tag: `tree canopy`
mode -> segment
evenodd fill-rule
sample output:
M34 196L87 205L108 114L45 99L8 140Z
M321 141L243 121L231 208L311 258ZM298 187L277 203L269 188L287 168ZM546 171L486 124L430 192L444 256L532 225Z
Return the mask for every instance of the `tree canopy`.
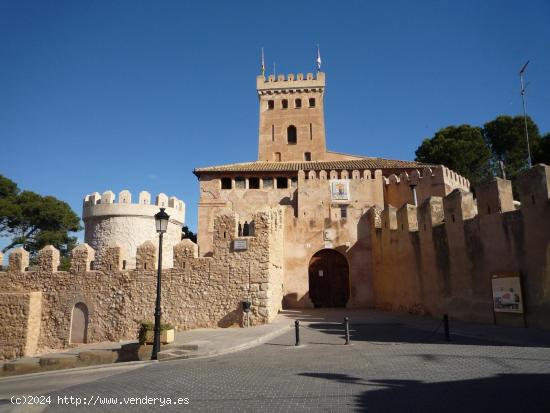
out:
M506 175L509 179L513 179L517 173L528 166L528 157L526 140L525 135L525 122L523 116L498 116L497 118L485 124L483 129L485 138L487 143L491 149L493 156L495 162L502 161L505 166ZM534 160L534 155L538 153L540 141L540 135L538 127L530 117L527 117L527 126L531 153Z
M420 162L442 164L465 177L469 179L471 183L476 183L490 176L490 166L491 152L484 140L482 128L465 125L447 127L440 130L430 139L425 139L416 151L416 160Z
M449 126L440 130L430 139L425 139L416 151L416 161L444 165L464 176L474 185L489 177L499 174L498 162L503 161L507 178L513 180L520 171L528 166L527 146L525 136L525 125L523 116L510 116L504 115L484 124L483 128L468 125L454 126ZM531 153L533 163L550 163L550 133L541 138L538 127L532 119L527 116L527 123Z
M30 191L20 191L15 183L0 174L0 235L11 239L11 243L3 249L3 253L12 248L21 246L33 255L46 245L51 244L60 250L64 257L76 244L76 238L69 236L69 232L75 232L80 230L80 219L73 211L68 204L52 196L43 196Z
M197 234L191 231L188 227L189 226L183 226L182 229L182 240L185 239L189 239L195 243L197 242Z

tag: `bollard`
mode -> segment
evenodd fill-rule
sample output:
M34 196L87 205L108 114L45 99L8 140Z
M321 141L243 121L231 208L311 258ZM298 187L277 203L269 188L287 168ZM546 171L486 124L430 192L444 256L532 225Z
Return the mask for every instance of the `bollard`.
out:
M295 346L299 346L300 344L300 339L299 324L300 324L298 320L296 320L295 323Z
M344 319L345 329L345 345L349 345L350 344L350 340L349 323L349 317L345 317Z
M451 341L449 329L449 323L448 316L446 313L443 318L444 328L445 339L448 343L449 342Z

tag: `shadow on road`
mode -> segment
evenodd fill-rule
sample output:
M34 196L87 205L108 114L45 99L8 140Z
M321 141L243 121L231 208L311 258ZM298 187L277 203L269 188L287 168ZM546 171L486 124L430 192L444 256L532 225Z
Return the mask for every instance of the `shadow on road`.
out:
M477 379L430 383L414 380L366 380L344 374L322 373L300 373L299 375L374 388L364 391L355 398L355 411L382 412L386 413L401 412L419 412L428 413L443 412L447 413L484 412L515 413L520 412L541 413L550 411L550 374L501 374L490 377Z

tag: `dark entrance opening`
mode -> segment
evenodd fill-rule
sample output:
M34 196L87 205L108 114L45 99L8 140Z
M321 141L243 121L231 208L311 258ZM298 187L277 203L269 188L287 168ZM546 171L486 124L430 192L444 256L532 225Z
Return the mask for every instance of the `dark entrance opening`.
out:
M328 249L323 249L314 254L310 261L309 268L309 295L311 300L316 308L325 307L345 307L348 301L350 293L349 282L349 268L346 258L340 253L334 250Z

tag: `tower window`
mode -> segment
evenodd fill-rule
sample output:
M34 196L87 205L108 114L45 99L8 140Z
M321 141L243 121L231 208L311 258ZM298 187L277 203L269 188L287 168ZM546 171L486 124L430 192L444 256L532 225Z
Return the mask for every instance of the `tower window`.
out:
M305 152L304 155L304 160L307 161L311 161L311 153L309 152Z
M281 160L281 152L274 152L274 160L278 162L282 161Z
M249 178L249 189L259 189L260 185L259 184L259 178Z
M277 184L277 188L288 188L288 179L285 177L278 177L277 179L276 177Z
M295 99L295 108L301 108L302 106L302 100L298 98L299 99Z
M309 126L310 138L311 141L312 139L312 135L313 137L312 130L312 125L310 122Z
M272 141L276 141L275 140L274 125L272 125L271 132L272 137Z
M274 100L268 100L268 108L269 110L273 110L274 108Z
M232 189L232 182L231 178L222 178L221 181L221 189Z
M313 108L316 105L315 98L309 98L309 107Z
M282 102L282 107L283 109L287 109L288 107L288 101L287 99L283 99Z
M288 144L296 144L297 142L297 130L295 126L294 125L290 125L287 129L287 140Z

